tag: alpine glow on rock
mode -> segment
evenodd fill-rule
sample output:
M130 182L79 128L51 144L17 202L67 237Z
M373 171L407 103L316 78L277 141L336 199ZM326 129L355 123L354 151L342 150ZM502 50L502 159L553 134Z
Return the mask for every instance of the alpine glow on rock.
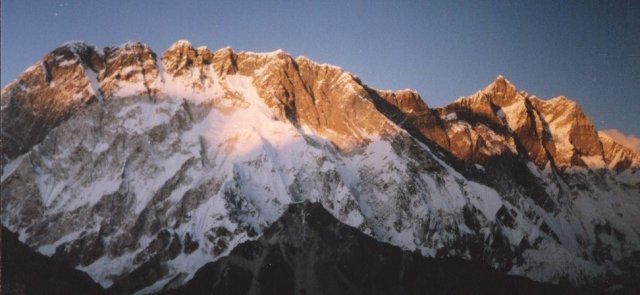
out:
M104 287L127 293L147 294L182 287L207 263L223 259L242 243L257 240L293 203L316 202L339 221L383 243L433 258L457 257L490 267L501 273L523 276L538 282L616 288L630 275L627 267L640 253L640 156L598 131L576 103L564 97L543 100L519 90L501 75L480 92L459 99L442 108L430 109L418 93L411 90L389 91L375 90L339 67L316 63L304 57L294 58L281 51L267 53L235 52L228 47L214 51L179 40L159 56L144 44L136 42L100 49L80 42L68 43L48 54L2 90L1 110L2 225L19 235L19 239L37 251L84 272Z

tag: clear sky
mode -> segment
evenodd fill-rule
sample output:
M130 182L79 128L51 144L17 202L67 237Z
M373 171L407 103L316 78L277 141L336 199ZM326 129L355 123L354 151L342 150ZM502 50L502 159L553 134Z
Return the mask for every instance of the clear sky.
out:
M3 86L12 81L26 68L51 50L68 40L83 40L101 47L137 40L147 43L159 54L178 39L188 39L196 46L205 45L214 50L229 45L235 50L270 51L281 48L294 56L303 55L319 62L337 65L359 76L364 83L379 89L417 89L431 107L442 106L458 97L471 94L487 85L500 73L519 88L543 98L565 95L577 101L594 121L599 129L615 128L627 134L640 134L640 0L600 1L310 1L80 1L2 0L1 80Z

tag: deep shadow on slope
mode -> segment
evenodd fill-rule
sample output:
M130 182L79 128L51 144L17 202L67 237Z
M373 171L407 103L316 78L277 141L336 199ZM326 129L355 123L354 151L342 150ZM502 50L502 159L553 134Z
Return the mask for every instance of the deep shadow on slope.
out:
M38 253L19 241L17 235L2 226L1 238L2 242L1 271L2 279L0 294L6 295L13 294L84 294L88 295L101 294L105 293L101 286L96 283L86 274L73 268Z
M442 259L427 258L378 241L338 221L319 204L306 202L291 205L279 220L266 230L263 236L256 241L243 243L232 251L230 255L201 268L187 284L164 294L454 294L584 294L597 293L585 290L534 282L526 278L504 275L493 269L456 258Z

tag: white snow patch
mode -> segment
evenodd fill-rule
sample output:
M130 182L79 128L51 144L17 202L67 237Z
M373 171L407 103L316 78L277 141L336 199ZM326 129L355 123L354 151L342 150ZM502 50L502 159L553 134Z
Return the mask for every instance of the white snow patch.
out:
M444 120L447 121L453 121L458 119L457 114L455 112L451 112L453 113L450 113L444 116Z
M77 60L73 59L68 59L70 60L65 60L59 63L58 65L61 67L65 67L77 64L78 62Z
M593 155L591 156L581 156L581 158L586 165L590 168L600 169L602 168L606 168L606 164L602 156L600 155Z
M137 82L120 81L118 85L118 90L113 93L114 98L115 97L126 97L139 95L144 94L148 91L147 90L143 83Z
M60 245L74 240L78 238L81 232L78 231L67 234L53 243L51 244L40 246L38 249L39 252L47 256L52 256L55 252L56 248Z

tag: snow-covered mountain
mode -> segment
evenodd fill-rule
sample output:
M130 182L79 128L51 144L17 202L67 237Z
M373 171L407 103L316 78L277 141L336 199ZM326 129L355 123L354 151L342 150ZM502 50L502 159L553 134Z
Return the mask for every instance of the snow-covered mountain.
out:
M444 108L430 109L418 94L409 90L395 92L375 90L340 68L275 51L270 53L236 52L227 47L213 52L204 47L194 48L188 41L177 41L159 57L146 45L138 42L100 49L81 43L68 43L48 54L2 90L1 107L2 224L19 234L20 240L43 253L85 272L106 288L136 281L135 292L151 293L186 283L200 267L229 254L240 243L256 239L281 216L287 205L307 200L321 203L335 218L381 241L431 257L460 257L485 264L498 270L544 282L569 282L575 285L598 284L608 287L614 277L624 275L629 258L640 253L640 156L594 129L593 124L576 103L564 97L542 100L521 91L501 76L477 94L459 99Z

